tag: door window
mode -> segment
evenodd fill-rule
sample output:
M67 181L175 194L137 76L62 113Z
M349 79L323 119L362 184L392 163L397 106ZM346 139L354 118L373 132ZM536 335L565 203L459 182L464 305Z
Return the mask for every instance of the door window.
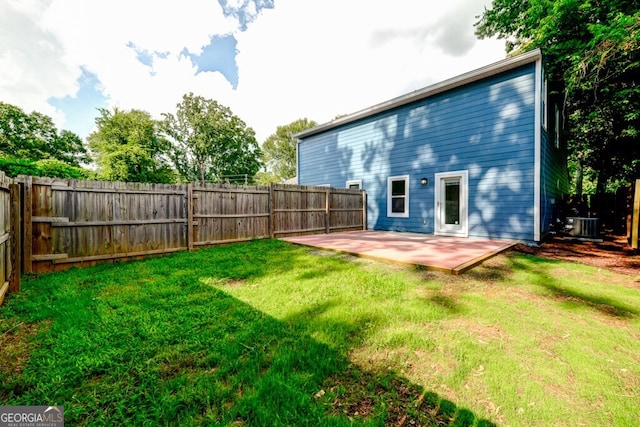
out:
M445 224L452 225L459 225L460 221L460 178L451 178L449 179L445 179L444 183L445 187L445 194L444 211Z

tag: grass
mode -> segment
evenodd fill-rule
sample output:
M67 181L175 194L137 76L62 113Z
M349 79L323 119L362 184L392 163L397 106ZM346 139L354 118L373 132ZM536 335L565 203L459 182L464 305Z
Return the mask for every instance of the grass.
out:
M23 278L22 293L10 295L0 311L0 405L65 405L65 420L71 425L328 425L479 425L637 425L640 420L640 297L638 279L571 263L552 261L515 253L499 256L459 277L389 265L265 240L144 260Z

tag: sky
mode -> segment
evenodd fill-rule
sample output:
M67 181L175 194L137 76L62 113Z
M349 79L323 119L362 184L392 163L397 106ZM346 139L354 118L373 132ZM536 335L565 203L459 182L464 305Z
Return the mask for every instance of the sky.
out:
M322 123L505 58L504 41L476 39L473 24L491 0L180 0L1 0L0 5L0 101L18 106L26 112L37 111L53 118L58 128L71 130L84 139L93 131L98 108L141 109L160 119L162 113L174 113L183 95L191 92L227 106L256 132L256 138L260 144L279 127L304 117Z

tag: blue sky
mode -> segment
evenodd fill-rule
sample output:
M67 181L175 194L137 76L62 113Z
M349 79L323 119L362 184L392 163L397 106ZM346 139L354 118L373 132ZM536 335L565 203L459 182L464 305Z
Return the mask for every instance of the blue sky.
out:
M190 92L213 99L229 107L256 131L258 141L262 142L279 127L304 116L323 123L340 114L346 114L504 58L504 44L496 40L477 40L473 33L473 22L491 0L450 0L446 2L365 0L186 0L179 2L164 0L3 0L0 4L0 100L19 106L28 112L36 110L52 117L59 128L70 129L84 138L92 131L98 108L143 109L159 119L164 111L173 113L183 94Z

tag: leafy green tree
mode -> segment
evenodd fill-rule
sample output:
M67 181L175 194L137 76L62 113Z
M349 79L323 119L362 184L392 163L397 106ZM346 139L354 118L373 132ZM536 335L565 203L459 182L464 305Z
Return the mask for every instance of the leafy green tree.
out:
M582 57L572 57L570 70L565 75L567 91L571 96L569 103L569 125L574 131L572 138L575 156L583 165L598 172L596 191L601 192L611 188L611 184L623 182L640 176L640 11L632 15L617 13L606 22L597 23L589 27L594 36L587 45L585 53Z
M172 159L177 170L185 181L219 182L230 176L247 176L252 179L261 166L260 162L261 152L255 138L255 132L249 127L228 108L215 101L190 93L183 96L182 102L177 105L176 115L164 114L164 132L173 140Z
M264 159L267 171L271 173L271 177L277 182L281 182L285 180L296 176L296 147L297 143L293 137L295 134L311 128L317 126L317 122L303 118L283 126L278 126L276 132L267 138L262 147Z
M531 0L525 1L493 0L491 8L484 11L476 24L477 34L480 38L495 36L505 39L508 53L516 53L542 47L545 57L550 86L564 102L563 108L570 159L576 164L577 178L576 188L581 189L582 170L593 170L597 175L597 192L603 192L611 182L637 177L640 173L640 141L638 137L640 125L640 12L636 0Z
M281 183L282 179L273 173L262 170L257 172L254 178L256 185L268 186L272 183Z
M59 133L50 117L37 112L27 114L21 109L13 105L0 102L0 153L19 159L26 159L35 161L43 159L56 159L73 166L78 166L83 162L90 162L85 146L81 139L74 133L65 129Z
M81 138L76 134L68 130L62 130L58 136L55 150L52 150L53 154L53 159L61 161L70 165L78 167L82 163L88 164L92 161Z
M159 123L151 118L148 112L138 110L122 111L114 107L113 111L106 109L99 109L100 116L95 119L97 130L88 136L88 143L99 169L98 176L102 179L117 181L157 183L172 183L176 181L176 176L169 164L167 155L171 144L159 133Z

